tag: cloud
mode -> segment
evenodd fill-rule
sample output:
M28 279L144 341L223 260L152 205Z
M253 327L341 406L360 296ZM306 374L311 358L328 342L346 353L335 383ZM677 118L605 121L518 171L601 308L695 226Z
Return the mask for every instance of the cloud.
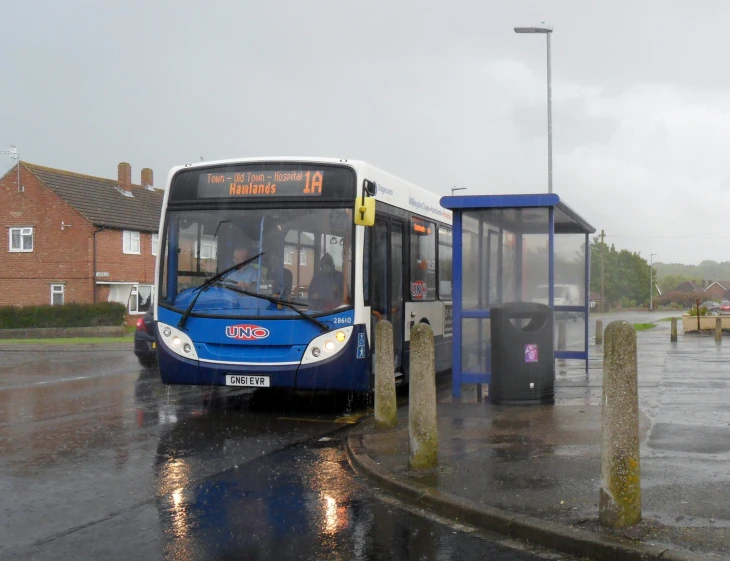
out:
M6 10L7 32L0 37L0 49L9 54L0 61L5 103L0 106L3 145L17 143L24 160L114 178L118 161L131 161L135 170L152 165L159 186L171 166L192 160L261 155L317 155L363 159L443 195L453 186L466 186L472 194L545 192L547 186L545 42L539 37L514 35L513 25L545 20L553 24L554 188L574 209L622 246L666 259L694 263L704 259L725 259L727 238L705 235L708 229L721 234L729 201L730 175L725 157L730 147L730 77L721 70L730 35L711 31L713 22L728 20L730 6L719 1L681 7L654 0L603 3L519 1L508 3L375 1L367 3L317 2L236 3L144 2L94 6L70 0L62 6L16 3ZM33 34L23 23L33 21Z

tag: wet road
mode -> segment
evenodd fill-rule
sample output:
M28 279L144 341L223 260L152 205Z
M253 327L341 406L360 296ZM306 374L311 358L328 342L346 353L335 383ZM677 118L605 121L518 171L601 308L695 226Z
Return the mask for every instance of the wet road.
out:
M155 371L140 369L127 347L74 346L52 351L45 347L0 352L0 558L15 559L290 559L561 559L566 557L526 549L522 546L416 514L377 491L350 470L341 442L350 425L364 410L345 416L346 404L328 396L304 396L284 401L237 390L161 386Z

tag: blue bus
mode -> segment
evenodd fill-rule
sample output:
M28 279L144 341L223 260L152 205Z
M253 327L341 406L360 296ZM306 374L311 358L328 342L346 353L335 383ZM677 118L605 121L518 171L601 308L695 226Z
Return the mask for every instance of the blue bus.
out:
M172 168L163 204L156 275L155 313L159 370L164 383L361 392L371 392L373 384L374 325L380 319L390 320L394 329L394 365L398 384L408 382L410 328L417 322L428 322L435 333L437 369L450 368L452 231L450 211L442 208L436 195L360 161L284 157L206 162Z

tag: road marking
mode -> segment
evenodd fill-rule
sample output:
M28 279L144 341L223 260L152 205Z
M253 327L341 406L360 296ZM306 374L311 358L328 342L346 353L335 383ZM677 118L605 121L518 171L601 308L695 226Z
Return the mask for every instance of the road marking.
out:
M356 424L359 420L365 416L365 414L357 414L355 415L346 415L335 419L335 422L341 424Z
M309 418L289 417L278 417L277 420L289 421L306 422L311 422L328 423L332 424L337 423L337 419L328 419L330 420L322 419Z
M353 415L347 415L335 418L336 419L321 419L301 417L278 417L277 420L289 421L306 422L333 423L331 424L356 424L359 420L365 416L365 414L357 414Z

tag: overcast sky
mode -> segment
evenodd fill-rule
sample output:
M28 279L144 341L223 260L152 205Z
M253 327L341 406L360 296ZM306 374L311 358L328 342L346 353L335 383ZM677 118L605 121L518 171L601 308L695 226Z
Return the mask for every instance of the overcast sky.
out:
M663 0L459 2L346 1L130 1L120 2L23 0L3 3L0 39L0 150L16 143L24 161L113 178L119 161L131 162L136 183L142 166L154 168L156 185L161 187L171 166L203 159L271 155L307 155L363 159L442 195L453 186L466 186L473 195L547 191L546 47L544 35L515 35L513 26L545 22L556 27L552 40L554 172L554 192L619 247L656 255L655 261L697 263L704 259L729 261L730 155L730 34L715 26L730 20L729 1L678 2ZM2 155L0 165L3 172L12 162Z

